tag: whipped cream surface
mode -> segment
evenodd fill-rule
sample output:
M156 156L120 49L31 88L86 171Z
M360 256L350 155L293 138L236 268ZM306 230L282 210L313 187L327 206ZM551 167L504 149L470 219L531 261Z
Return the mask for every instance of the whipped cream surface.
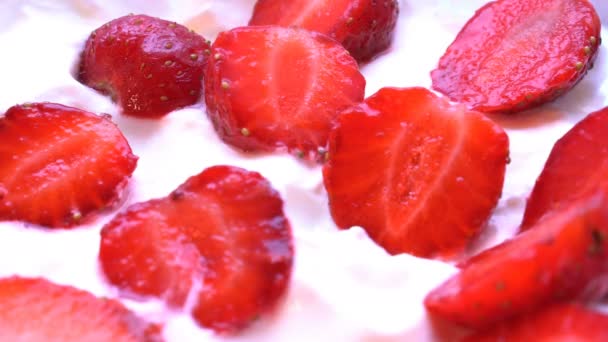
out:
M140 159L122 206L97 218L87 225L71 230L47 230L17 222L0 222L0 277L14 275L44 277L56 283L75 286L101 296L117 298L149 321L165 322L164 334L168 342L209 341L451 341L458 332L433 324L426 314L422 302L425 294L457 271L451 264L406 255L390 256L368 238L362 228L338 231L331 218L323 186L320 166L307 165L288 155L278 154L246 155L220 142L208 120L202 103L172 113L160 120L144 120L125 117L109 99L78 83L72 75L82 46L91 31L110 20L129 13L142 13L185 24L212 41L220 31L247 24L255 0L104 0L3 0L0 4L0 45L3 51L0 66L0 114L18 103L48 101L81 108L92 112L111 114ZM233 165L261 172L282 195L295 239L295 261L291 284L285 299L276 313L262 319L249 329L234 337L220 337L198 326L187 313L170 310L157 300L142 301L122 297L117 289L106 282L97 262L101 227L117 212L130 204L166 195L189 177L210 166L220 164ZM608 105L608 52L603 45L594 67L580 84L560 99L548 105L517 115L491 116L509 133L511 154L502 197L484 232L469 250L470 255L511 237L519 225L527 198L555 141L587 114ZM392 47L372 62L361 67L367 81L366 96L383 87L431 86L430 72L463 25L486 0L442 0L410 1L400 0L400 15ZM604 22L608 23L608 3L602 0L592 0ZM601 33L608 37L606 24Z

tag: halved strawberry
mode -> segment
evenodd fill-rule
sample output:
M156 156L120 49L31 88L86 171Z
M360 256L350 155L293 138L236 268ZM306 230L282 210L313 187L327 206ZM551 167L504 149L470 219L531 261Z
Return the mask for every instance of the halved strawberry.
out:
M355 61L341 45L326 36L301 29L259 26L239 28L220 34L212 46L212 57L207 65L205 75L205 96L208 114L221 138L226 142L246 151L287 149L291 152L313 159L317 157L319 148L325 148L332 123L341 110L364 99L365 80L361 74Z
M20 220L50 227L70 227L82 223L83 218L94 212L113 205L119 198L136 166L137 157L133 155L130 146L116 125L107 118L78 109L50 103L39 103L16 106L9 109L0 121L0 220Z
M483 328L512 317L537 310L552 303L576 299L595 300L602 298L608 290L608 251L607 247L608 227L608 197L603 191L584 199L542 220L533 228L505 242L474 257L466 263L460 272L426 296L425 305L431 313L459 324L475 328Z
M290 227L284 215L280 196L262 176L257 173L229 166L215 166L189 179L167 197L133 205L116 217L103 228L100 252L101 265L110 282L122 289L135 294L161 297L172 306L181 307L188 304L188 297L195 299L193 315L200 324L220 332L232 332L245 327L261 314L265 314L274 307L288 286L292 266L293 250Z
M361 104L342 112L329 144L329 160L324 169L324 181L329 197L332 216L339 227L362 226L372 238L392 254L407 252L423 257L449 256L462 250L481 229L500 198L508 155L508 137L501 128L481 113L467 111L462 105L454 105L423 88L396 89L384 88Z
M106 341L121 342L158 342L162 341L159 331L159 327L148 324L131 312L120 303L113 300L98 298L87 292L67 286L56 285L40 278L32 278L11 277L0 279L0 341L15 342L81 342L85 341L96 342Z
M176 109L196 103L201 98L203 67L209 53L210 43L200 36L181 25L160 19L143 15L130 15L110 21L91 33L83 50L77 77L80 82L109 96L121 106L124 114L142 117L160 117Z
M555 144L542 172L537 180L534 188L528 200L521 228L525 230L535 225L541 217L552 211L558 210L577 200L590 194L599 188L608 188L608 107L590 114L576 125Z
M249 25L278 25L286 27L298 27L322 33L337 40L360 62L368 61L376 55L390 46L399 11L398 0L257 0Z
M550 101L558 97L578 83L592 66L599 49L601 24L593 5L587 0L497 0L489 3L477 11L464 27L439 62L437 69L432 72L433 88L449 96L452 100L464 103L474 109L486 112L517 112Z
M608 315L590 309L580 304L572 303L565 303L551 306L513 320L504 322L486 331L475 334L466 338L464 342L494 342L498 341L511 342L524 341L547 342L567 341L576 342L601 342L608 341Z

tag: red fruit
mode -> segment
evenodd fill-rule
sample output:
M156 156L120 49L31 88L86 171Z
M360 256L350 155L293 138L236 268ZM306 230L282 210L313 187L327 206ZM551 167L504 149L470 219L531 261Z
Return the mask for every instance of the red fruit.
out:
M510 321L504 322L483 332L467 337L464 342L494 342L498 341L509 342L527 341L542 342L556 342L560 341L583 342L603 342L608 341L608 316L584 307L580 304L569 303L554 305L540 311Z
M525 230L535 225L542 216L565 207L581 198L585 197L599 188L608 188L608 108L592 113L576 125L556 143L534 188L528 201L521 228Z
M215 166L190 179L167 197L133 205L117 216L103 228L100 255L101 265L110 282L124 290L137 294L161 297L171 305L179 307L186 305L188 296L195 299L193 315L200 324L220 332L233 332L246 326L260 315L270 311L286 291L290 277L293 255L293 249L289 224L283 213L281 197L259 173L226 166Z
M579 82L592 66L599 49L601 23L593 6L588 0L497 0L489 3L477 11L464 27L439 62L437 69L432 72L433 88L449 96L452 100L464 103L474 109L486 112L516 112L554 100Z
M370 60L376 55L390 46L399 11L398 2L394 0L266 0L258 0L254 8L254 13L248 25L278 25L286 27L300 27L305 29L322 33L335 39L342 44L357 61L362 62Z
M129 15L106 23L91 34L83 50L77 77L80 82L104 94L108 95L121 106L124 114L141 117L155 118L160 117L176 109L196 103L201 98L203 68L209 53L209 43L202 37L179 24L143 15Z
M453 322L474 328L483 328L507 319L542 308L552 303L575 299L594 300L600 299L608 291L608 255L606 241L608 234L608 199L604 193L600 192L542 220L533 228L505 242L474 257L466 263L460 272L426 296L425 305L430 312Z
M140 342L157 342L162 341L159 332L159 327L149 325L127 309L120 303L113 300L98 298L87 292L67 286L56 285L40 278L32 279L16 277L0 279L0 341L39 342L78 342L87 341Z
M358 69L357 63L341 45L323 35L300 29L261 26L239 28L220 34L212 46L212 56L205 71L205 96L208 114L221 138L229 144L247 151L285 149L314 159L320 148L325 148L332 123L341 110L364 99L365 80Z
M114 205L118 200L136 166L137 157L133 155L129 144L118 128L107 118L78 109L50 103L38 103L11 107L0 121L0 220L19 220L50 227L70 227L82 223L82 219L99 210Z
M371 238L393 254L406 252L425 257L448 256L462 250L482 228L500 197L508 154L508 137L500 127L480 113L467 111L463 106L453 105L423 88L398 89L384 88L361 104L342 112L329 144L329 160L324 169L324 181L329 197L331 213L337 225L344 229L355 225L364 227Z

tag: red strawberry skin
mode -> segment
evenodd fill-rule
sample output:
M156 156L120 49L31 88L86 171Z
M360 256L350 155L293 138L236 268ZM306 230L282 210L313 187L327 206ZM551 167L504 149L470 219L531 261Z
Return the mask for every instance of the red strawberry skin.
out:
M520 318L502 323L486 331L475 334L466 338L463 342L489 342L500 341L509 342L524 341L547 342L563 341L596 342L608 341L608 316L575 303L566 303L554 305L540 311L525 315Z
M390 46L397 20L399 11L398 1L394 0L319 0L315 1L305 0L257 0L249 25L278 25L286 27L300 27L305 29L322 33L331 37L342 43L355 59L360 62L366 62Z
M293 256L293 249L290 226L283 213L281 197L263 177L257 173L229 166L215 166L189 179L167 197L131 206L104 227L99 255L103 271L111 283L128 292L141 295L161 297L174 307L185 306L188 294L197 300L192 313L199 324L222 333L235 332L245 327L261 314L269 313L286 291L290 278Z
M300 29L264 26L237 28L220 34L212 46L212 57L207 65L205 73L205 97L208 115L220 137L227 143L244 151L264 151L285 150L313 159L318 157L318 150L325 147L331 126L340 111L364 99L365 80L359 71L357 63L342 46L326 36Z
M448 96L454 101L464 103L474 109L489 113L500 112L504 113L521 111L553 100L566 92L579 82L592 66L599 50L601 22L593 6L586 0L497 0L489 3L477 11L460 32L441 59L437 68L432 72L433 88Z
M50 103L37 103L11 107L0 121L0 220L19 220L50 227L72 227L82 223L94 213L116 204L137 164L137 157L133 155L130 146L116 125L107 118L78 109Z
M427 295L425 304L429 312L456 323L473 328L485 328L506 319L537 310L552 303L575 299L594 300L602 298L608 288L608 256L606 242L608 234L608 202L605 194L600 192L542 220L533 228L505 242L474 257L465 264L461 271Z
M526 230L533 226L545 215L589 195L599 188L608 188L608 107L590 114L577 124L555 144L542 172L538 179L528 200L520 230Z
M205 39L181 25L160 19L143 15L129 15L111 21L92 32L86 43L82 54L77 77L80 82L110 97L120 105L124 114L140 117L155 118L165 115L174 110L196 103L201 98L203 67L209 53L209 43Z
M345 229L355 225L364 227L370 237L392 254L405 252L424 257L447 257L461 251L482 228L500 198L508 153L508 138L502 129L481 113L469 112L462 106L455 106L423 88L384 88L361 104L342 112L329 144L329 160L323 168L324 183L328 193L332 216L339 227Z
M97 298L87 292L66 286L56 285L40 278L31 278L12 277L0 279L0 341L36 342L80 342L84 341L147 342L161 342L162 338L159 332L159 327L149 325L116 301L107 299Z

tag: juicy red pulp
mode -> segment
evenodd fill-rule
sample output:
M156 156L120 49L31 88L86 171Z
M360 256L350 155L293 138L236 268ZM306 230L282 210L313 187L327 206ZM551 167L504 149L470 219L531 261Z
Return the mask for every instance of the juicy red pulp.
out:
M590 114L584 119L578 123L555 144L541 174L538 178L528 201L521 226L522 231L530 228L545 215L565 207L578 200L590 195L599 188L608 188L608 107Z
M78 109L50 103L39 103L12 107L0 121L0 218L7 220L20 220L51 227L69 227L82 223L82 219L97 210L112 206L119 198L130 176L136 167L137 157L133 155L127 141L116 126L108 119Z
M329 159L324 168L324 181L329 197L332 216L339 227L362 226L372 238L392 254L407 252L420 256L450 256L462 251L467 244L481 229L497 202L502 188L508 151L507 135L495 124L480 113L465 111L463 107L454 106L425 89L419 88L402 89L384 88L361 104L342 113L330 139Z
M324 34L340 42L358 62L366 62L390 46L396 24L399 9L397 0L257 0L249 25L277 25L285 27L298 27Z
M592 66L599 49L601 24L595 9L587 0L500 0L489 3L477 11L461 31L439 62L437 69L432 72L433 88L447 95L454 101L465 103L474 109L486 112L511 112L520 111L553 100L577 84Z
M282 201L276 191L259 174L228 166L215 166L191 178L167 197L133 205L116 217L103 228L100 255L103 270L110 282L131 293L160 297L174 307L183 307L189 298L194 298L192 315L202 325L220 332L233 332L248 326L259 315L268 313L275 307L287 288L289 282L293 257L293 249L290 226L282 211Z
M365 83L356 63L339 44L325 36L300 29L260 26L239 28L220 34L212 47L212 58L205 69L205 97L208 114L221 138L229 144L246 151L265 151L284 150L316 160L319 149L325 148L330 129L340 111L349 106L363 100Z

